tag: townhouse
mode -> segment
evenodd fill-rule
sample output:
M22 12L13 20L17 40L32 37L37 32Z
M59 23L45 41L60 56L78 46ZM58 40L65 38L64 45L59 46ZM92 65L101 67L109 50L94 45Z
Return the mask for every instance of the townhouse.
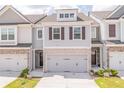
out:
M42 72L87 72L95 68L107 68L107 67L119 70L124 70L124 60L123 62L124 54L124 31L123 33L124 25L123 16L124 10L123 12L124 7L122 6L117 7L114 11L106 11L92 12L90 16L84 14L77 9L57 9L56 12L51 15L38 14L28 15L23 15L17 10L13 7L8 5L3 7L0 11L0 71L20 71L27 67L32 71L37 70L37 69Z
M110 68L120 70L124 70L124 30L123 32L124 26L124 21L123 17L124 11L124 6L118 6L117 8L112 11L99 11L95 12L95 11L91 13L91 17L99 23L101 38L100 41L102 44L102 58L103 56L102 63L102 67L105 68Z

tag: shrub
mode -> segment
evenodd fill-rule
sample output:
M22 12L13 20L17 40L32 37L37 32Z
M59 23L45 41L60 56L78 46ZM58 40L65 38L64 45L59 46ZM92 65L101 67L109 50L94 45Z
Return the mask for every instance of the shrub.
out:
M100 76L104 76L104 71L105 70L101 69L97 71L96 74L96 75Z
M110 73L111 71L111 69L106 69L105 68L104 73Z
M27 77L28 73L29 75L29 70L30 69L26 68L23 70L22 71L20 75L20 77L28 78Z
M117 76L118 72L117 70L111 69L111 72L112 76Z

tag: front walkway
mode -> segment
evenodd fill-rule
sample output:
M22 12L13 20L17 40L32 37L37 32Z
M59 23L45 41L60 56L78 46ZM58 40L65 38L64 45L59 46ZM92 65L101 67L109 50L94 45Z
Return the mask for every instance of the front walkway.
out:
M36 88L98 88L98 87L94 81L93 78L92 80L88 73L74 73L76 74L72 73L45 73L44 76L36 86Z
M13 81L19 76L20 72L16 72L7 71L3 72L0 72L0 88L2 88L6 86L8 84Z

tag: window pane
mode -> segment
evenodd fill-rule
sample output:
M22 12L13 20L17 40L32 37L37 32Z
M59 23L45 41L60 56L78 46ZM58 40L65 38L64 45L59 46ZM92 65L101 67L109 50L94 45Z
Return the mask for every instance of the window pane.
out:
M15 36L14 34L15 30L16 29L10 28L8 30L8 39L10 40L14 40Z
M38 38L41 39L42 37L42 30L38 30Z
M69 16L69 14L65 14L65 18L68 18Z
M74 39L80 39L81 38L81 34L80 27L75 27L74 30Z
M60 28L54 28L53 31L53 38L56 39L60 39Z
M80 39L80 37L81 39L80 34L74 34L74 39Z
M60 34L54 34L54 39L60 39Z
M60 29L58 28L54 28L54 33L60 33Z
M1 28L1 40L7 40L7 29L5 28Z
M74 18L74 13L70 13L70 18Z
M63 18L65 16L62 14L60 14L60 18Z

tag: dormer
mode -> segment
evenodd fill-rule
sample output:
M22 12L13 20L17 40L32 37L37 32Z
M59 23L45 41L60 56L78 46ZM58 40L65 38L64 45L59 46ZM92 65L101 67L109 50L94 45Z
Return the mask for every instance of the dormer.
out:
M77 21L77 17L78 9L58 9L56 10L57 14L57 21Z

